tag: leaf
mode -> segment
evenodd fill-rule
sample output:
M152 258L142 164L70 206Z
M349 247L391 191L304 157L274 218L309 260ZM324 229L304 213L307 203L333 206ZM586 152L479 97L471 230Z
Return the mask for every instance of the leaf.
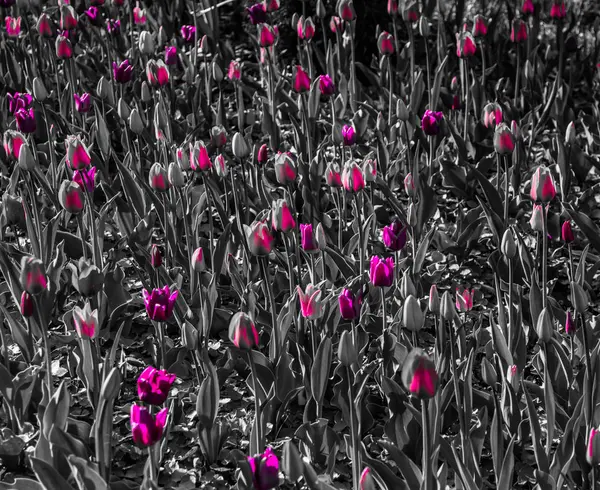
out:
M505 338L503 334L498 326L493 319L491 312L490 315L490 324L492 332L493 345L495 350L505 362L508 367L514 364L513 357L509 349Z
M207 375L201 383L196 402L196 408L199 420L199 424L209 430L212 429L217 417L220 397L220 389L219 382L216 370L208 355L205 348L202 355Z
M80 490L109 490L108 484L106 482L99 474L92 463L74 455L70 455L67 460L72 470L74 478Z
M431 96L431 105L430 109L435 111L437 109L437 105L440 93L442 80L449 57L447 54L444 59L438 66L435 76L434 83Z
M230 221L225 227L223 232L217 241L212 258L213 270L217 276L221 272L225 255L227 251L228 247L227 247L230 237L232 227L232 223ZM243 236L242 239L246 239Z
M45 490L74 490L72 486L60 475L56 469L44 461L34 457L30 457L30 461L32 469L41 483Z
M313 396L318 405L322 402L329 378L329 372L331 367L332 353L332 341L330 337L325 337L320 344L315 355L311 369L311 388Z
M415 463L409 458L394 444L388 441L383 440L379 442L380 446L388 451L389 455L396 464L397 465L409 488L418 490L423 482L423 476L421 471Z
M0 490L44 490L45 487L40 483L34 480L22 478L17 478L12 484L0 482Z
M502 470L499 476L497 488L501 489L505 488L507 489L512 487L513 476L514 466L514 454L513 450L515 442L516 434L511 439L507 448L506 451L502 466Z
M600 230L586 214L574 210L569 203L563 203L564 208L571 220L573 220L585 235L597 252L600 252Z
M69 414L70 402L70 395L67 389L64 380L60 385L58 389L53 395L49 402L44 413L41 428L46 438L50 439L49 435L52 428L57 427L62 430L65 431L67 427L67 419Z
M127 167L116 158L114 157L121 180L124 193L130 205L137 214L140 219L144 219L147 213L144 195ZM124 161L131 160L131 153L128 153Z
M296 483L303 474L304 466L301 456L295 444L290 439L284 445L282 457L282 470L289 482Z
M542 437L540 423L536 410L536 408L533 402L524 382L522 381L521 383L523 391L525 395L531 431L534 453L539 470L545 473L549 472L548 460L542 445Z
M0 304L0 310L8 322L11 335L16 343L20 348L23 355L28 362L31 360L31 355L33 348L31 339L21 322L14 318L12 314L6 309L4 305Z
M333 260L343 276L347 281L354 277L354 272L352 267L347 263L346 259L331 247L327 246L325 250L327 253Z
M491 183L489 179L484 176L477 168L472 168L471 171L481 186L483 191L490 206L493 211L499 216L503 216L504 211L503 208L503 199L498 192L495 186Z
M0 363L0 392L6 399L8 403L12 403L14 398L15 390L12 378L12 376L3 363Z
M418 247L417 252L414 257L413 265L413 269L412 273L416 276L418 276L420 272L428 250L433 236L436 230L434 225L420 243Z

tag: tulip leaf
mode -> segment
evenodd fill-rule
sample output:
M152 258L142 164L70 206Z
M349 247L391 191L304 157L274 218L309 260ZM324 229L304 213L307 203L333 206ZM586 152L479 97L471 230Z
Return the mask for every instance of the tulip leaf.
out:
M415 489L420 488L423 481L423 476L421 471L417 465L402 451L394 444L388 441L383 440L379 442L380 446L388 451L390 457L398 467L408 486L408 488Z
M543 308L542 307L543 300L542 295L537 279L537 275L533 274L531 280L531 285L529 298L531 318L531 325L535 328Z
M124 164L120 162L118 158L113 159L116 163L121 179L122 188L131 208L135 211L139 219L143 219L147 216L145 199L140 187L136 182L130 171ZM129 152L125 158L125 161L131 161L131 155Z
M42 484L34 480L23 478L16 478L14 483L10 483L0 482L0 490L48 490Z
M400 479L391 469L388 465L377 459L370 457L363 444L361 444L362 460L365 466L372 468L376 474L374 476L376 480L382 480L389 490L406 490L420 488L420 482L423 480L418 478L420 472L414 463L407 458L406 457L407 468L414 469L417 473L412 481L419 481L419 485L415 486L409 486L410 482Z
M503 334L498 326L493 319L492 315L490 313L490 327L492 331L493 346L496 351L504 361L506 364L506 366L510 366L514 364L513 358L511 353L509 349L505 338Z
M46 490L74 490L72 486L61 476L57 470L46 462L40 459L34 457L30 457L30 461L32 469Z
M431 102L430 109L434 111L437 109L438 101L440 93L441 87L442 79L445 73L445 69L449 58L448 54L438 66L436 72L433 86L431 96Z
M514 467L514 452L513 450L516 438L516 435L513 435L506 449L506 453L502 465L502 469L500 474L498 480L497 488L501 489L504 488L511 488L512 486Z
M31 339L22 323L18 320L7 310L5 306L0 303L0 311L8 322L12 338L19 347L25 359L29 362L31 359L31 354L33 350Z
M289 482L296 483L303 474L304 466L301 456L295 444L290 439L284 445L282 457L282 470Z
M3 363L0 366L0 392L7 401L9 403L13 403L15 392L15 388L13 382L11 373L8 370Z
M335 264L338 268L345 280L350 280L355 275L352 266L350 266L345 258L340 254L329 246L324 251L331 257Z
M213 271L217 276L220 275L223 265L224 259L228 249L228 243L230 238L232 226L232 222L228 222L223 232L217 241L214 251L212 259ZM242 239L246 239L243 236Z
M549 469L548 459L542 445L542 436L539 418L534 404L523 380L521 384L525 395L530 426L531 430L532 440L535 458L538 466L538 469L544 473L548 473Z
M500 217L483 202L479 196L476 197L487 219L488 225L493 235L496 246L500 246L502 237L504 233L504 226Z
M473 167L470 171L479 183L486 197L486 199L489 204L491 209L499 216L503 216L503 199L500 195L495 186L491 183L489 179L484 176L477 168Z
M433 236L436 230L436 226L433 226L419 244L418 248L413 260L413 268L412 273L418 277L422 267Z
M71 454L67 459L72 471L73 476L80 490L109 490L108 484L106 482L98 473L91 462Z
M579 429L582 423L583 414L581 413L584 401L584 397L580 397L578 402L570 418L567 423L559 444L554 453L554 457L551 466L550 472L552 476L557 482L557 488L562 488L562 479L564 479L564 475L568 474L569 467L575 455L575 443Z
M317 405L321 404L326 390L329 379L329 372L331 367L332 355L332 341L330 337L325 337L320 344L315 355L311 369L311 387L312 393Z
M600 230L594 223L589 216L582 212L576 211L573 209L569 203L563 203L564 208L570 219L574 221L576 225L580 228L596 251L600 253Z

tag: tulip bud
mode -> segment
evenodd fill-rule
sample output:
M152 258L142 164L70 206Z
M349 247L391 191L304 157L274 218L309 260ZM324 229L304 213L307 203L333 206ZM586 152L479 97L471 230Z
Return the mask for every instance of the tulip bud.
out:
M33 81L33 94L35 98L38 102L43 103L47 99L48 95L47 91L43 82L39 77L35 77Z
M412 280L410 276L409 269L404 272L401 282L400 287L400 292L401 296L405 299L411 295L416 296L416 289Z
M382 133L385 132L386 128L386 122L385 118L382 113L381 110L378 114L376 124L376 130Z
M372 475L371 476L371 471L369 467L365 467L365 468L361 474L359 482L359 486L360 490L377 490L377 485L376 487L375 481Z
M405 178L404 181L404 188L406 193L408 197L413 198L415 197L416 193L416 189L413 177L411 173L408 173Z
M514 137L512 133L506 124L503 123L496 127L494 135L494 149L499 155L503 155L510 154L514 151L515 143Z
M204 252L202 247L198 247L193 253L192 257L192 261L191 265L193 270L196 272L202 272L206 269L206 265L205 261Z
M397 117L400 121L407 122L409 118L409 112L405 102L400 98L399 98L396 105L396 113Z
M138 110L139 109L135 108L129 113L129 127L132 132L138 136L142 133L144 129L144 125Z
M149 103L152 99L152 94L149 87L148 83L144 80L141 85L141 91L140 96L141 100L145 103Z
M229 326L229 338L238 349L249 351L258 346L259 342L259 337L258 332L252 319L246 312L239 312L232 316Z
M422 328L424 320L424 316L419 302L416 297L411 294L405 299L403 310L403 324L406 329L413 332L418 332Z
M146 55L150 55L154 52L155 48L155 44L154 39L151 33L145 30L140 33L139 38L139 50L142 54Z
M168 170L168 180L171 186L178 188L185 186L185 177L179 165L174 162L170 162Z
M520 375L518 369L516 365L512 365L508 367L508 368L506 377L507 381L512 387L516 394L519 390L520 380Z
M534 69L529 59L527 59L525 63L524 74L525 78L530 81L533 79L534 75Z
M190 351L195 351L197 348L199 340L199 333L196 327L193 326L189 321L185 321L185 322L182 328L181 337L181 341L183 346Z
M576 323L575 323L572 315L570 310L566 312L565 327L565 332L569 335L575 335L576 331Z
M119 116L122 120L127 121L130 115L131 111L129 107L123 98L119 98L117 107L117 111Z
M324 5L323 0L317 0L316 9L316 15L318 18L323 19L326 15L326 10Z
M263 144L259 149L257 153L257 163L261 165L264 165L268 160L268 148L266 144Z
M21 145L19 152L18 164L20 168L26 171L32 171L36 168L36 163L35 159L28 142L26 142Z
M587 294L583 287L579 283L575 282L571 282L571 287L572 301L576 312L580 314L584 314L588 307L589 303Z
M163 166L159 162L155 162L152 166L150 170L149 179L149 183L150 187L157 191L163 192L168 190L169 186L168 176L166 171Z
M108 81L103 75L98 82L97 84L96 91L97 96L102 100L106 100L109 96L109 90L110 90Z
M568 220L563 223L563 224L561 228L561 235L562 239L565 243L569 245L570 244L575 240L575 237L571 226L571 222Z
M447 290L443 295L441 300L440 309L440 313L443 318L448 321L453 321L455 314L455 305L449 292Z
M114 366L108 373L102 385L100 399L107 401L116 399L122 385L122 379L120 368Z
M401 375L402 381L406 389L414 396L420 399L432 398L436 394L438 386L438 375L435 369L435 365L423 350L415 347L408 355L403 365Z
M536 170L532 178L530 196L533 201L546 203L553 200L556 195L556 188L552 174L547 167L539 166Z
M47 287L47 279L42 261L36 258L25 256L21 260L21 266L20 279L21 287L28 293L34 296L44 291Z
M422 16L419 20L419 31L421 36L425 38L429 36L430 29L429 28L429 24L426 18Z
M536 332L541 342L547 343L551 340L554 328L552 316L550 311L547 307L543 309L538 318L536 326Z
M241 133L237 132L234 135L232 142L232 147L233 153L236 158L241 159L246 158L250 153L250 149Z
M287 202L283 199L278 200L273 202L271 215L272 217L272 228L276 231L286 233L295 229L296 223Z
M537 231L542 232L544 231L544 207L540 204L534 204L532 214L530 221L531 226L533 231ZM547 213L547 207L546 210Z
M589 465L596 465L600 464L600 429L592 428L590 431L586 453L586 459Z
M407 210L408 225L412 228L416 226L418 222L416 208L413 202L411 202Z
M150 262L153 268L159 268L162 264L162 255L159 248L156 244L153 244L151 248L150 255Z
M341 334L339 343L338 348L338 357L342 366L349 367L358 362L358 353L357 348L353 341L352 335L348 330L344 330Z
M510 260L515 257L517 251L514 236L512 231L509 227L505 232L503 236L501 246L501 250L506 259Z
M572 145L576 140L576 130L575 125L573 121L571 121L568 125L566 130L565 139L565 144L568 145Z
M218 84L220 84L224 78L224 74L222 69L221 68L217 63L213 62L211 67L212 69L212 77L214 81Z
M435 314L440 314L440 300L438 291L437 287L434 283L430 289L429 297L428 306L429 311Z
M58 198L61 205L66 211L72 214L78 214L83 210L84 204L84 197L82 188L76 183L72 181L64 180L59 190Z
M31 295L27 291L23 291L21 296L20 307L20 311L23 317L26 318L33 316L34 303Z

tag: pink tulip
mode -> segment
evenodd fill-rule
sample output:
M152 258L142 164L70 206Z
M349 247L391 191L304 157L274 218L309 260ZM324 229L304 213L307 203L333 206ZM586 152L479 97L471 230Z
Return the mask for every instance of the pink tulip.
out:
M344 169L342 173L342 183L343 187L347 192L354 193L361 191L365 186L365 180L362 171L355 162L350 163L352 164L347 164Z
M561 228L561 235L562 239L565 243L570 244L575 241L575 237L572 229L571 222L568 220L563 223L563 224Z
M526 41L528 36L527 28L527 24L522 20L517 18L513 21L512 25L510 38L513 43L520 43Z
M440 131L440 124L443 119L443 113L429 110L426 110L422 118L421 122L421 126L424 133L428 136L433 136L437 135Z
M230 63L228 70L228 78L232 81L236 81L240 80L241 76L241 70L239 62L232 60Z
M564 19L566 16L566 9L565 4L564 2L559 0L555 0L551 6L550 15L551 18L556 20L559 19Z
M554 182L554 180L550 171L547 167L539 166L536 170L532 178L530 196L533 201L545 203L552 201L556 196L557 191Z
M359 317L360 315L362 303L362 294L354 294L350 289L344 289L338 298L340 313L341 317L345 320L353 320Z
M466 288L461 292L457 289L456 294L456 307L459 312L467 312L473 309L473 302L475 291L474 289L468 290L470 289Z
M301 309L302 316L307 319L312 320L320 318L323 314L321 299L322 292L312 284L308 284L304 292L300 286L297 286L297 291Z
M321 94L328 97L335 93L335 86L331 77L327 74L323 75L320 75L319 80L319 87Z
M190 166L192 170L202 172L210 170L212 167L212 163L208 154L208 149L202 141L196 141L193 147L190 143Z
M261 3L257 3L247 8L247 11L251 24L255 25L264 24L267 20L267 13L265 5Z
M46 13L42 13L39 18L36 25L39 34L44 37L52 37L53 33L52 25L50 19Z
M7 35L10 37L18 37L21 31L21 17L16 17L18 18L7 16L5 19L5 24Z
M285 186L295 181L297 174L296 164L294 160L293 155L289 152L278 152L275 158L274 167L276 179L279 184Z
M178 61L177 52L177 47L175 46L167 46L165 49L165 54L164 58L165 64L169 66L176 65Z
M82 338L95 338L97 333L98 319L98 312L96 309L92 310L88 301L83 308L75 307L73 311L73 320L77 334Z
M20 283L23 290L34 296L41 293L46 289L48 284L47 279L42 261L36 258L28 256L23 256L21 260Z
M503 114L502 109L500 105L496 103L487 103L483 110L483 125L487 128L494 128L503 122Z
M33 298L27 291L23 291L21 296L20 305L20 312L24 318L29 318L33 316L34 310L34 303Z
M399 251L403 249L406 243L407 239L407 227L400 222L400 221L396 219L390 225L383 227L383 242L387 248L393 251Z
M60 8L60 29L67 31L76 28L78 24L77 17L75 10L71 5L67 5L63 4Z
M345 146L353 146L356 142L357 137L356 132L353 125L344 125L342 129L342 135L343 141Z
M15 112L15 118L18 130L22 132L27 134L34 133L37 127L35 116L33 108L29 108L29 110L25 109L20 109Z
M81 170L87 168L91 162L91 157L88 150L78 136L68 135L65 141L66 151L67 152L66 159L67 164L74 170Z
M267 24L263 24L259 29L259 38L261 47L268 47L272 46L275 42L275 38L276 36L275 32L273 28Z
M3 144L4 150L7 156L12 156L16 160L18 160L21 147L25 142L25 136L21 133L17 131L12 130L8 130L4 133L3 140Z
M272 228L276 231L286 233L295 229L296 223L288 204L284 199L279 199L273 202L271 214L272 218Z
M279 484L279 461L277 457L270 447L266 447L268 448L262 453L254 456L248 457L248 461L252 474L252 485L255 490L270 490L277 487Z
M342 187L342 183L341 176L338 165L334 163L329 163L325 171L325 176L327 185L334 188L338 188Z
M168 174L166 169L159 162L155 162L152 166L150 170L149 177L149 184L151 188L155 190L160 192L164 192L168 190L170 186L170 183L168 179Z
M395 49L394 42L394 38L388 31L384 31L379 35L378 42L378 47L380 55L384 56L388 56L394 53Z
M432 398L436 393L438 385L438 376L434 364L426 353L420 349L416 348L411 351L405 360L403 365L401 378L404 385L410 393L412 395L420 399Z
M198 273L204 271L206 268L205 258L204 255L204 251L202 247L198 247L192 255L191 265L193 270Z
M497 153L501 155L506 154L511 154L514 150L515 146L515 142L514 137L511 131L508 126L504 122L496 127L494 135L494 148Z
M465 30L460 34L456 34L457 45L456 50L457 57L462 58L469 58L475 55L477 47L474 39L471 33Z
M77 183L80 187L90 193L94 191L95 187L95 183L96 167L93 166L87 169L75 170L73 174L73 181Z
M83 189L75 182L66 180L62 182L58 195L58 198L61 205L66 211L72 214L78 214L84 209L84 200Z
M73 95L77 112L81 113L85 113L90 112L92 99L89 93L85 93L80 96L78 93Z
M310 79L308 74L304 71L300 65L296 65L295 69L294 84L294 90L298 93L303 93L310 90Z
M483 16L477 15L474 20L473 35L475 37L482 37L486 36L488 31L488 27L486 21Z
M246 228L246 236L250 252L254 255L261 256L267 255L271 253L274 239L268 226L265 221L256 221L251 226Z
M157 61L151 60L147 64L146 69L146 73L149 84L154 87L162 87L168 84L169 80L169 72L167 67L163 60L159 60Z
M137 2L135 7L133 8L133 12L134 24L139 25L143 25L145 24L147 20L146 11L139 6L139 2Z
M229 325L229 337L233 344L239 349L248 351L251 350L259 345L259 335L253 320L246 312L238 312L232 316Z
M373 256L370 263L369 278L374 287L389 287L393 284L394 276L394 259L390 257L383 259L377 256Z
M524 0L523 4L521 8L521 12L525 15L531 15L533 14L535 10L535 6L534 5L533 0Z
M341 0L338 4L338 16L346 22L351 22L356 18L356 14L352 0Z

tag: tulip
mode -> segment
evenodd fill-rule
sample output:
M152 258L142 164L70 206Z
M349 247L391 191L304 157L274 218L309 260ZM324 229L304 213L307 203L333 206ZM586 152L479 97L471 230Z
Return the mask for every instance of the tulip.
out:
M456 294L456 309L460 312L467 312L473 309L473 302L475 291L474 289L468 290L470 289L466 288L461 292L457 289Z
M403 324L406 329L413 332L418 332L423 327L424 317L419 301L414 295L411 294L406 297L403 308Z
M274 167L276 179L279 184L284 186L295 181L297 174L296 164L290 152L278 152L275 158Z
M577 134L575 125L573 121L571 121L568 125L565 134L565 144L568 145L572 145L576 140Z
M343 142L345 146L353 146L356 142L357 137L355 128L351 125L344 125L342 129L342 134Z
M154 39L152 35L149 31L143 30L139 35L138 48L141 53L145 55L149 55L153 53L155 49L155 44Z
M277 457L270 447L266 447L268 448L262 453L254 456L248 457L248 461L252 474L252 478L253 488L256 490L270 490L277 487L279 484L279 461Z
M23 256L21 260L20 283L22 289L31 295L35 296L43 292L47 287L47 279L42 261L36 258L25 256Z
M359 485L359 490L376 490L376 486L375 481L372 475L371 476L371 471L369 467L365 467L363 471L360 476Z
M571 222L567 220L563 224L561 228L561 235L562 239L565 243L570 244L575 240L575 237L572 229Z
M399 251L403 249L406 243L407 239L407 228L400 221L396 219L390 225L383 227L383 242L387 248L393 251Z
M300 286L297 286L297 291L301 309L301 313L303 317L309 320L314 320L320 318L323 314L323 306L321 301L322 291L318 289L312 284L308 284L304 292Z
M80 338L95 338L97 333L98 319L98 312L95 308L93 311L88 301L83 308L75 307L73 311L73 320L76 331Z
M156 269L160 267L161 266L163 261L161 252L159 248L156 244L153 244L151 248L150 255L150 262L152 267Z
M259 335L251 316L244 312L238 312L232 316L229 325L229 337L233 344L239 349L249 351L251 350L259 345Z
M178 61L177 52L177 47L175 46L166 46L165 51L164 60L165 64L169 66L176 65Z
M483 16L479 15L477 15L474 20L473 35L475 37L483 37L487 35L488 27L486 21Z
M335 86L331 77L327 74L323 75L320 75L319 80L319 88L322 95L328 97L335 93Z
M576 282L571 282L572 302L575 309L576 313L583 314L585 313L589 305L589 299L586 292L583 287L583 286Z
M144 25L146 22L147 18L145 9L140 8L139 3L140 2L136 2L136 6L133 8L133 12L134 24L139 25Z
M414 179L411 173L409 173L405 176L404 181L404 188L406 193L408 197L413 198L415 197L416 193L416 188L415 184Z
M526 41L528 36L527 29L527 24L522 20L517 18L513 21L512 25L510 38L513 43L520 43Z
M335 163L329 163L326 168L325 172L325 176L327 184L331 187L336 188L342 187L342 183L341 176L338 165Z
M168 176L166 170L159 162L155 162L152 166L150 170L149 177L149 183L150 187L157 191L164 192L168 190L169 186Z
M488 103L483 110L483 114L482 118L483 120L483 124L486 128L495 127L503 122L503 114L502 109L500 105L496 103Z
M240 80L241 76L241 70L239 62L232 60L230 63L228 70L228 78L232 81L236 81Z
M523 4L521 8L521 12L525 15L531 15L533 14L535 10L535 6L534 5L533 0L524 0Z
M21 296L20 305L20 312L24 318L29 318L33 316L34 310L34 304L32 296L27 291L23 291Z
M318 246L315 239L313 231L313 224L300 224L301 244L302 249L307 252L314 252L319 250Z
M453 98L451 108L452 110L456 111L461 109L460 95L456 94L452 96L454 97Z
M67 156L66 160L68 165L74 170L82 170L90 165L92 158L88 150L83 143L80 136L76 136L68 135L65 141L65 144L67 152Z
M331 32L335 33L337 32L341 32L343 28L343 25L341 20L340 17L336 16L332 16L331 20L329 25Z
M280 4L279 0L263 0L263 4L265 7L266 11L271 12L278 10L280 8Z
M128 121L129 127L133 133L139 136L143 133L145 127L137 107L136 107L130 112Z
M440 124L443 118L443 113L429 110L426 110L422 118L421 122L421 126L424 133L429 136L434 136L440 133Z
M84 12L87 17L92 25L96 26L100 25L102 21L102 17L99 15L99 11L97 7L96 6L92 6Z
M339 296L338 299L340 313L341 317L345 320L352 320L359 318L361 310L362 304L362 294L355 294L350 290L345 288Z
M429 311L435 314L439 314L441 305L438 291L437 287L434 283L430 288L428 306Z
M377 256L372 256L370 264L369 277L372 284L377 287L388 287L392 285L394 277L394 259L390 257L383 259Z
M347 164L344 169L342 175L342 185L347 192L354 193L358 192L365 188L365 180L362 171L355 162L350 163L352 164Z
M417 4L414 2L407 5L404 9L402 13L403 18L406 22L413 23L417 22L419 19L419 13Z
M28 109L31 104L33 100L32 96L28 93L22 93L16 92L13 94L8 93L7 96L8 104L10 113L14 114L18 111L22 109Z
M551 18L556 20L563 19L566 17L566 9L564 1L556 0L554 0L553 4L552 4L550 12L550 16Z
M305 21L304 16L300 16L296 24L296 32L299 39L304 40L304 25Z
M544 218L543 212L543 206L540 204L534 204L533 206L532 215L530 220L530 224L533 230L536 231L543 232L544 228L543 222ZM547 214L547 207L546 212Z
M388 0L387 7L387 11L390 16L394 16L398 15L398 0Z
M420 399L432 398L436 393L438 385L438 376L434 364L426 353L418 348L414 348L408 355L403 364L401 376L404 385L410 394Z
M586 453L586 461L591 465L596 465L600 464L600 429L592 428L590 431Z
M149 292L145 289L142 290L143 298L147 314L150 319L157 322L163 322L168 321L172 314L178 294L177 290L170 292L169 286L165 286L162 288L156 288Z
M193 147L190 143L190 152L189 156L190 166L192 170L197 171L208 171L212 167L212 163L208 154L207 146L201 141L196 141Z
M268 158L268 148L266 144L262 144L257 153L257 163L263 165L267 162Z
M388 56L394 53L395 49L394 42L394 37L388 31L384 31L379 35L377 43L380 55L384 56Z
M506 378L508 383L510 384L515 392L518 392L520 380L520 376L518 371L518 367L516 365L512 365L508 367L507 374Z
M109 34L116 36L116 35L120 34L120 30L121 24L119 19L108 19L106 27Z
M166 400L169 394L171 388L176 379L176 375L168 373L166 370L159 370L151 366L147 366L137 379L137 390L139 399L143 402L152 405L158 406L163 404Z
M202 247L198 247L192 254L191 262L191 266L194 271L198 273L202 272L206 270L206 266L204 254L204 251Z
M35 116L33 108L29 108L29 110L24 109L20 109L16 111L15 116L16 121L18 130L22 132L27 134L34 133L37 127Z
M338 16L346 22L351 22L356 18L356 14L352 0L341 0L338 4Z
M275 33L274 28L266 24L262 24L262 25L259 29L260 46L264 48L272 46L275 42Z
M246 227L246 237L250 251L253 255L262 256L270 254L272 250L272 243L274 239L268 226L265 221L255 221L250 227Z
M464 30L461 34L456 33L456 39L457 43L456 52L458 58L469 58L475 55L477 48L475 40L470 32Z
M282 199L273 202L272 207L272 228L276 231L286 233L295 229L296 223L286 200Z
M215 172L218 177L223 178L227 176L228 174L228 168L227 163L223 155L224 154L218 154L215 160L214 164Z
M304 71L300 65L296 65L295 69L294 82L294 90L298 93L303 93L310 90L310 79L308 74Z
M50 18L46 13L42 13L38 19L36 27L40 36L45 37L52 37L53 33L52 25Z
M60 8L60 29L63 30L68 31L76 28L78 23L77 19L77 15L74 8L70 5L63 4Z
M377 173L377 160L369 158L364 161L362 171L366 182L372 182L376 181Z
M553 200L556 196L556 189L552 175L549 169L543 166L539 166L536 170L532 178L530 196L533 201L538 202L547 203Z
M565 329L566 334L571 335L575 335L576 331L576 325L573 318L571 311L570 310L566 312Z
M267 20L267 14L265 6L261 3L257 3L246 9L251 23L251 24L256 25L265 23Z
M497 153L501 155L511 154L514 150L515 146L515 142L514 137L511 131L508 126L504 122L496 127L494 135L494 148Z
M26 171L32 171L36 166L36 162L29 144L26 141L21 147L19 153L18 163L19 167Z
M240 132L236 132L233 137L232 142L232 150L234 157L240 160L247 158L250 154L250 149L244 137Z
M93 296L102 290L104 282L104 276L100 269L93 264L82 257L78 264L78 269L76 281L74 279L74 285L78 292L84 296L89 297Z
M168 84L169 80L169 72L167 67L164 61L160 60L157 61L151 60L147 62L146 70L146 74L149 84L154 87L162 87Z
M76 170L73 174L73 182L77 183L81 188L81 189L91 193L95 190L95 183L96 167L93 166L88 169Z
M113 62L113 73L115 81L122 84L129 82L132 78L133 74L133 67L130 63L128 59L126 59L118 65L116 62Z
M338 346L338 357L342 366L346 367L350 367L358 361L358 351L351 334L348 330L344 330L341 334Z
M162 437L168 414L168 408L164 408L157 413L156 417L152 415L148 408L133 404L131 408L130 420L133 440L135 444L141 447L148 447L152 446L159 441Z
M501 251L505 258L509 260L513 259L516 255L517 251L517 248L512 230L509 228L507 228L503 236L501 244Z
M546 306L541 312L537 320L536 327L536 332L541 341L545 343L551 340L554 328L552 315L549 309Z
M84 204L84 200L83 189L75 182L67 180L63 181L59 190L58 197L61 206L68 212L72 214L78 214L83 210Z
M82 113L86 113L90 111L92 99L89 93L85 93L80 96L79 94L74 94L75 105L77 112Z
M308 17L304 23L303 28L303 38L307 41L311 41L315 34L315 26L313 21L311 17Z

